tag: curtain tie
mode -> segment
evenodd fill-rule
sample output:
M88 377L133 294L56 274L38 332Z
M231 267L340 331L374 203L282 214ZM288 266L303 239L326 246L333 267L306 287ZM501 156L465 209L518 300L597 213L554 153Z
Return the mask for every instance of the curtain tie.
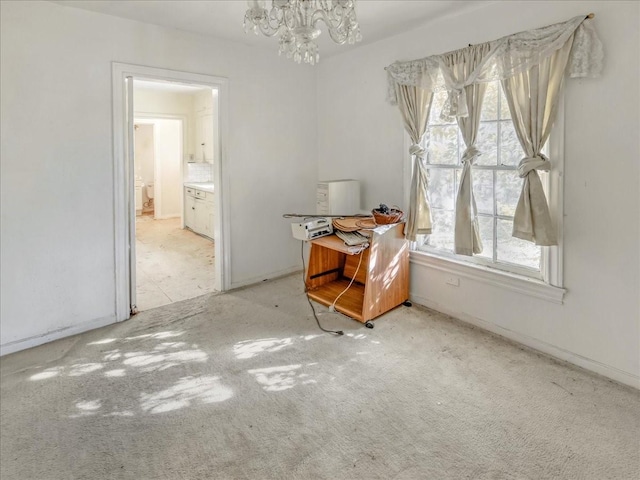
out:
M420 158L424 158L426 151L420 144L412 144L409 149L410 154Z
M448 120L453 117L468 117L468 107L466 97L466 93L464 87L454 88L447 91L448 95L442 109L441 116L440 116L442 120Z
M461 163L464 165L468 163L471 167L475 162L476 158L481 155L481 151L474 145L470 145L472 146L467 147L464 152L461 159Z
M521 160L517 168L518 173L520 178L525 178L531 170L536 170L549 171L551 166L550 162L548 157L542 153L539 153L531 157L526 157Z

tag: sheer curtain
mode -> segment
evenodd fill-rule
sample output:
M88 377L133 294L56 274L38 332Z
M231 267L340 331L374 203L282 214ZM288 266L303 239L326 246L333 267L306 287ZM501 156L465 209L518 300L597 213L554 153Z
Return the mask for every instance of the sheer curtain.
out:
M473 191L472 168L476 159L481 153L475 145L480 119L482 105L487 83L476 83L464 86L461 94L464 94L466 102L466 116L458 115L457 120L466 148L461 158L461 162L463 166L455 207L454 250L455 254L470 255L481 253L483 248L479 232L476 203ZM490 43L484 43L453 52L442 57L442 69L447 85L452 86L458 86L465 85L471 75L478 67L490 51Z
M549 159L541 151L548 139L557 111L559 93L563 84L564 74L573 41L572 36L562 48L524 72L517 74L502 81L503 88L509 107L517 136L526 156L520 162L518 166L519 176L524 179L523 185L514 216L512 236L544 246L557 245L557 238L555 228L551 219L545 194L537 170L549 171L551 166Z
M405 128L411 139L412 143L409 151L412 156L412 174L410 190L410 202L405 235L408 240L415 241L418 235L432 233L432 221L427 192L427 174L424 164L425 149L421 145L421 140L425 133L433 95L431 91L416 86L402 85L397 85L397 103L402 116Z

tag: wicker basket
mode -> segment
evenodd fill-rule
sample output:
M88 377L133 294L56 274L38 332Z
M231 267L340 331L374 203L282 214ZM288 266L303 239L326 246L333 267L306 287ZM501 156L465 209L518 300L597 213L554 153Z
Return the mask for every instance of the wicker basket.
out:
M376 225L384 225L397 223L401 221L403 217L404 213L400 210L395 208L391 208L387 214L383 213L377 209L373 209L372 212Z

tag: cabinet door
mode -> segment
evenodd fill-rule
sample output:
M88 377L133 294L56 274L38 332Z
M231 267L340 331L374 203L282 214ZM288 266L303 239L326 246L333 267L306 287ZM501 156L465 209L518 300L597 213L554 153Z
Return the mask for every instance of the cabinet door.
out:
M213 163L214 157L214 133L213 114L207 114L202 116L201 124L202 128L202 143L204 144L202 148L203 153L204 161L211 163Z
M213 216L214 206L213 202L209 201L205 201L203 206L205 212L204 217L203 234L210 238L214 238L214 229Z
M195 120L195 126L194 147L195 159L198 163L204 161L204 155L203 120L203 114L197 114Z
M206 205L204 201L196 198L195 201L195 215L194 226L193 230L201 234L206 234L205 231L207 222L207 218Z
M215 225L215 217L214 219L215 212L214 203L209 201L208 206L208 213L209 223L210 233L209 237L213 239L214 239Z
M185 207L184 218L185 226L195 231L195 220L196 202L195 198L189 195L185 195Z

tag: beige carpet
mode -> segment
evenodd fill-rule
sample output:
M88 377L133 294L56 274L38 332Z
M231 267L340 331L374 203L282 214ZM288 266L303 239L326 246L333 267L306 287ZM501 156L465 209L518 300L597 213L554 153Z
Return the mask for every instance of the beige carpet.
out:
M638 391L555 361L426 309L401 307L378 319L373 330L333 313L320 316L326 327L344 329L342 338L319 332L312 318L297 275L223 295L209 295L148 311L129 321L1 359L1 411L0 476L2 480L27 479L634 479L639 477L640 400Z

